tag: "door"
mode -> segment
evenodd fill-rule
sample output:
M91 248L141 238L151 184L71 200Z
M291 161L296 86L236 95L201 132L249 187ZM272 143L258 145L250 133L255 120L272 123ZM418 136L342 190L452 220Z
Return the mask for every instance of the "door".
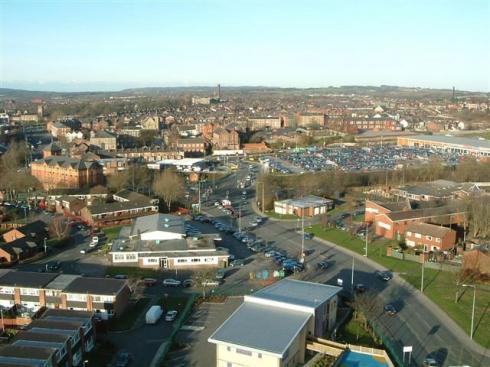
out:
M168 266L168 259L166 258L161 258L160 261L160 267L165 268L165 270Z

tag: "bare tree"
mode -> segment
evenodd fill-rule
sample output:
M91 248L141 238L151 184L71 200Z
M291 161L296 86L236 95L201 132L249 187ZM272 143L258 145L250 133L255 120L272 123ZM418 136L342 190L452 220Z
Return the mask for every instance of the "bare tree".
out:
M203 298L207 297L206 296L206 291L207 283L214 280L214 272L211 270L204 270L202 271L196 272L192 278L196 287L201 288Z
M101 185L99 185L92 187L90 190L90 194L107 194L108 191L107 188Z
M183 197L184 193L184 182L182 178L175 172L170 170L164 170L163 172L155 177L153 181L152 187L155 194L163 198L169 211L170 211L172 203Z
M69 230L69 226L68 221L65 217L61 216L54 216L49 224L49 230L50 236L55 237L60 240L65 238L68 236Z
M107 186L111 191L115 192L119 191L127 186L128 182L128 172L126 171L121 171L116 173L112 174L107 177Z

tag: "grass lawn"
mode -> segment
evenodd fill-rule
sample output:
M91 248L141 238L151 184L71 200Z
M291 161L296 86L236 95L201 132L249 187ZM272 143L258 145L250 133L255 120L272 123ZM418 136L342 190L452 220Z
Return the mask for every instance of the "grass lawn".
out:
M471 313L473 292L472 288L462 288L466 291L457 304L455 303L456 285L456 274L451 272L443 272L433 269L425 269L424 294L440 307L469 334L471 322ZM421 264L410 261L405 261L386 256L386 247L395 242L384 239L380 239L368 243L368 257L389 269L397 273L416 288L420 290L421 280ZM475 307L475 327L474 340L487 348L490 348L490 338L487 333L490 328L490 285L478 285ZM319 237L356 252L360 254L364 254L365 241L346 232L336 229L324 229L319 225L314 225L310 231Z
M295 215L287 214L284 215L278 214L273 211L266 211L265 214L266 216L277 219L291 220L292 219L298 219L300 218Z
M85 367L104 367L108 366L114 357L116 352L116 347L112 344L106 341L100 342L102 343L97 343L94 349L90 352L86 354L84 360L89 360Z
M177 310L180 316L180 314L189 300L189 296L171 296L165 297L160 298L158 302L158 304L162 305L163 307L164 312L166 312L170 310Z
M117 226L113 227L103 228L103 232L104 232L107 238L107 243L111 242L116 238L117 238L122 227L123 226Z
M120 266L111 266L106 268L106 275L112 276L117 275L126 275L130 278L136 278L140 279L149 278L153 278L157 277L162 274L159 271L151 269L145 269L136 267Z
M113 331L122 331L131 329L137 319L143 311L149 302L151 298L139 298L136 302L130 303L128 307L121 317L113 319L110 325L110 329Z
M380 347L372 338L363 328L359 322L352 317L349 322L343 325L341 329L337 333L336 337L336 341L343 343L347 343L357 345L376 348Z
M486 132L467 134L462 135L465 137L481 137L485 139L490 140L490 131Z

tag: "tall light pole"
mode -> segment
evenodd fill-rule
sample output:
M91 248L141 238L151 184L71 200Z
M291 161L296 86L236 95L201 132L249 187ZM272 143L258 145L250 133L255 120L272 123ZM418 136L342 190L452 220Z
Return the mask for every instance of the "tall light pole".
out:
M44 237L44 252L47 253L47 239L48 238Z
M355 259L353 256L352 260L352 264L351 279L351 289L353 292L354 288L354 269L355 263Z
M302 212L302 218L301 225L302 223L301 238L301 262L304 263L304 239L305 241L304 234L304 212Z
M474 322L475 310L476 292L476 285L466 284L462 284L463 287L468 287L473 288L473 295L472 314L471 323L470 338L473 339L474 329Z
M262 197L261 208L260 208L263 215L265 211L264 206L264 182L262 181L256 183L257 187L260 185L262 185Z
M369 229L369 225L370 224L366 223L366 235L365 248L365 252L364 256L367 257L368 257L368 241Z
M423 294L424 290L424 273L425 265L424 267L425 261L425 252L424 254L424 258L422 260L422 269L421 286L420 290Z

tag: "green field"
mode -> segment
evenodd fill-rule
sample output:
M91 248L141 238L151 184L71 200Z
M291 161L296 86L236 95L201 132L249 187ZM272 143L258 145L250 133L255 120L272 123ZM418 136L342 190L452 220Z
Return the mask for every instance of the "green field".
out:
M454 303L457 287L456 279L457 274L450 272L441 271L425 268L424 293L428 297L442 309L469 334L471 322L471 314L473 291L469 288L462 288L464 292L458 303ZM386 247L395 243L385 239L369 242L368 249L368 257L399 275L416 288L420 290L421 280L421 264L410 261L405 261L386 256ZM486 348L490 348L490 285L478 285L475 309L475 326L474 339ZM319 225L314 225L310 231L319 237L356 252L365 255L365 241L346 232L336 229L324 229Z
M342 343L346 343L350 344L376 348L381 347L373 339L369 333L365 331L360 323L352 317L349 321L340 328L336 336L336 341Z
M116 227L112 227L104 228L103 231L105 234L107 238L107 243L113 242L112 241L116 238L117 238L122 227L123 226L114 226Z

